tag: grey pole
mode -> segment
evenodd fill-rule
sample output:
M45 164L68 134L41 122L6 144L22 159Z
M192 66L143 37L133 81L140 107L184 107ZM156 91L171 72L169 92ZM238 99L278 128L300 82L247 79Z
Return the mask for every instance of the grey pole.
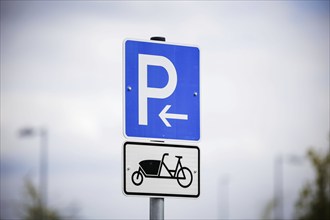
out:
M150 201L150 220L164 220L164 198L152 198L151 196ZM165 37L155 36L156 37L151 37L150 40L161 41L165 41Z
M164 220L164 198L150 198L150 220Z
M279 156L275 158L274 165L274 196L275 202L274 219L278 220L282 220L283 218L283 159L282 155L279 155Z
M48 216L47 211L48 202L47 201L47 193L48 183L47 179L48 163L48 138L47 129L42 127L40 129L40 183L39 185L40 189L41 203L43 208L42 209L42 219L47 220Z
M226 175L224 181L223 179L224 195L224 219L229 219L229 209L230 211L229 206L229 185L230 179L229 175Z
M20 130L19 133L20 137L25 137L38 135L40 138L40 145L39 166L39 188L40 198L39 202L40 210L40 218L43 220L47 220L48 217L47 212L47 199L48 177L48 133L46 128L42 127L40 129L36 129L29 127Z

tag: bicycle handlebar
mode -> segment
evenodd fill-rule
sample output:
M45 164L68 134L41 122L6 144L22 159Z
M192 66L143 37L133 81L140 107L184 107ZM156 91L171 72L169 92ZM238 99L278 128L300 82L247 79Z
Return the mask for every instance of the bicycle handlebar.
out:
M162 157L162 164L166 155L167 157L169 154L168 153L164 153Z

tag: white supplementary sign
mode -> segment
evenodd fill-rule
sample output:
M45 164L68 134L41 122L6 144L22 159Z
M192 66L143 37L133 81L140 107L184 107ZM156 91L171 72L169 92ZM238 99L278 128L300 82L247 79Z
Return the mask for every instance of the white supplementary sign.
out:
M198 197L200 193L200 155L199 148L195 146L189 146L162 144L127 142L124 145L124 193L128 195L162 196L183 197Z

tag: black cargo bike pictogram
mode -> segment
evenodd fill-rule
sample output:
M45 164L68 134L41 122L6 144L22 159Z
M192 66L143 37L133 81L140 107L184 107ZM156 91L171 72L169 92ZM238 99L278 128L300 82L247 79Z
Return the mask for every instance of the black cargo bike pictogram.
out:
M172 179L176 179L179 185L184 188L188 188L191 184L193 179L192 173L189 168L185 167L182 166L181 162L182 156L174 156L178 159L175 170L170 170L166 165L164 162L164 158L169 155L168 153L164 153L162 157L162 160L144 160L140 162L139 163L140 166L138 170L134 172L133 173L131 178L133 183L137 186L141 185L144 177L147 178L153 178ZM169 175L170 176L163 176L161 175L161 171L163 167L165 168Z

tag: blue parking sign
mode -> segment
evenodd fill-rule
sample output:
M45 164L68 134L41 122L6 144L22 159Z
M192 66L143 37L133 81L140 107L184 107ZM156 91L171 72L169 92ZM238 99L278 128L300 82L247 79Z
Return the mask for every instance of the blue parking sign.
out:
M130 137L145 138L155 140L162 140L167 139L197 141L200 139L200 84L199 80L200 64L200 55L198 47L168 44L164 42L152 41L147 41L125 40L124 45L124 133L126 137Z

